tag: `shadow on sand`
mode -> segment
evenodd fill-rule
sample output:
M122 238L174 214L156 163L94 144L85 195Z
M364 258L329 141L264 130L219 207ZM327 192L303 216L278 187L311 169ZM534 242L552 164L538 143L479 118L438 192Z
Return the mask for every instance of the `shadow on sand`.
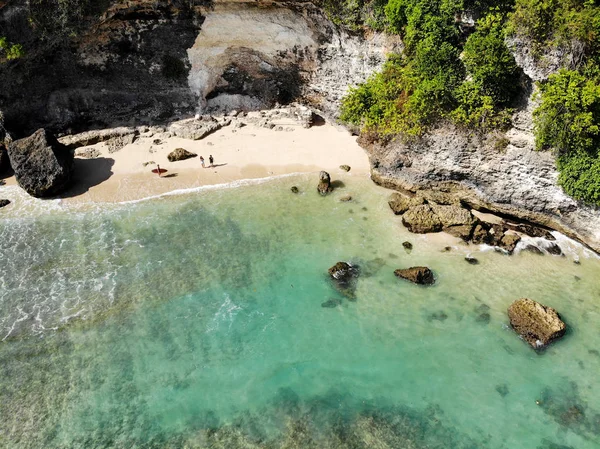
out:
M225 163L221 164L215 164L211 166L206 167L208 168L215 168L223 166L226 166L227 164L228 163Z
M59 196L59 198L68 198L75 197L87 192L91 188L109 179L113 175L112 168L115 162L113 158L107 158L101 157L92 159L75 159L75 166L72 184L71 188Z

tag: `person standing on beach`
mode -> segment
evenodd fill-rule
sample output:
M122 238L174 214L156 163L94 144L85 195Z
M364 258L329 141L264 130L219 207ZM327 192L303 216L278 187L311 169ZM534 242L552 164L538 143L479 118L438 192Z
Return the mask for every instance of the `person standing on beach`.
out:
M203 157L204 156L200 156L200 160L202 167L202 168L206 168L205 165L205 161Z
M210 155L209 158L209 163L210 165L208 166L213 167L214 165L214 159L212 155Z

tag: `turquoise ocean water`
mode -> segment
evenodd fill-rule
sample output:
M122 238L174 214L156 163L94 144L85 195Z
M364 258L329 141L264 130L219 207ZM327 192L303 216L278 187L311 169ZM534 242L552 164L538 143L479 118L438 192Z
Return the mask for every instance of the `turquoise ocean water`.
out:
M233 188L209 189L133 203L79 207L48 203L21 216L2 215L0 229L0 448L271 448L588 449L600 447L600 260L577 245L562 239L566 257L544 256L523 253L512 256L459 246L446 253L440 239L409 234L385 204L390 193L375 186L366 177L343 175L344 186L325 199L316 194L314 175L303 175ZM513 300L526 296L557 308L569 326L568 336L541 354L535 352L509 329L505 310ZM339 295L327 278L327 269L341 259L362 267L354 301ZM394 278L394 268L428 265L436 272L436 286L423 288ZM321 304L333 298L342 302L337 308L324 308ZM481 261L474 267L463 260L469 252ZM415 245L410 254L401 245L406 239ZM338 200L349 193L355 198L348 204ZM290 194L291 185L299 185L301 195Z

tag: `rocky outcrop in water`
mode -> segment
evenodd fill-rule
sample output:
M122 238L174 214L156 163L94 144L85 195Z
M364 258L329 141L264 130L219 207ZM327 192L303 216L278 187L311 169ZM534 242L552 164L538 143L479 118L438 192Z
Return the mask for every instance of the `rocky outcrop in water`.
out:
M432 285L435 281L433 273L429 268L425 267L413 267L406 269L398 269L394 271L395 276L407 280L416 284L423 285Z
M72 151L57 141L55 137L44 129L40 129L31 136L11 143L8 149L8 155L18 183L29 194L36 197L45 197L54 196L64 191L70 184L74 168L74 155Z
M513 302L508 309L508 314L511 325L516 332L535 349L542 349L555 340L563 336L566 331L566 326L555 309L540 304L530 299L523 298Z
M6 199L0 199L0 208L6 207L7 206L11 203L10 200Z
M182 148L176 148L175 150L170 153L167 157L170 162L180 161L192 158L197 157L197 154L188 151Z
M334 284L335 288L349 300L355 300L355 293L357 280L360 273L359 267L350 264L346 262L339 262L327 270Z
M320 195L325 196L331 192L333 191L333 186L331 184L331 179L329 173L325 172L326 171L321 171L319 177L319 183L317 187L317 190Z

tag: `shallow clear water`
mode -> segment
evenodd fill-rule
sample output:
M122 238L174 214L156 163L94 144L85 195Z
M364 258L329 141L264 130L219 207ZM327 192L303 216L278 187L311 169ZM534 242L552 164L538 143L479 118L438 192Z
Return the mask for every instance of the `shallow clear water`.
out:
M108 205L79 209L49 202L43 215L34 207L26 217L6 217L0 223L0 447L13 448L328 448L363 447L386 448L597 448L600 444L600 388L599 381L600 261L573 243L562 241L567 257L538 256L525 253L511 256L460 246L444 253L445 241L409 234L385 204L389 193L361 177L344 175L345 186L326 199L316 195L314 176L299 176L231 189L209 190L123 205ZM569 326L569 335L540 355L532 350L507 327L506 307L519 297L529 297L557 308ZM327 268L342 259L362 266L354 302L338 294L327 277ZM393 269L423 264L433 268L437 285L425 288L397 280ZM474 267L463 260L469 251L481 261ZM342 301L338 308L321 307L331 297ZM401 245L407 239L415 245L410 255ZM289 186L298 185L304 193L292 195ZM338 202L347 193L356 199L350 203ZM575 253L581 257L581 265L572 263Z

